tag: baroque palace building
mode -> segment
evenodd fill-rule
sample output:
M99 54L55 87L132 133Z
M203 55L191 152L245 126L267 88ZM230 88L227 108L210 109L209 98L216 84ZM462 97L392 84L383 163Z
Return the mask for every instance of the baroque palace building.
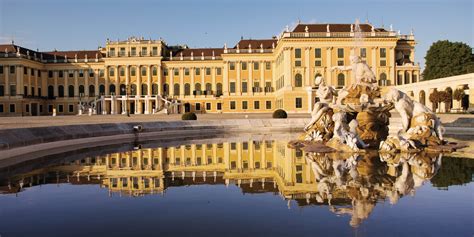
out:
M105 47L94 50L40 52L12 44L0 45L0 116L39 115L52 115L54 110L60 115L73 115L79 112L79 103L96 104L96 114L119 114L128 112L138 114L158 113L163 107L163 98L181 102L174 112L229 113L256 112L269 112L281 108L290 113L306 113L311 111L315 100L314 77L321 74L328 84L340 88L351 84L351 72L334 67L339 66L350 66L350 54L357 54L371 66L381 86L410 84L419 80L420 70L415 61L415 41L413 33L403 35L390 29L377 28L369 24L360 24L362 40L358 44L354 37L354 24L299 24L292 30L286 28L279 36L268 39L241 39L234 47L210 48L190 48L186 46L169 46L162 40L149 40L133 37L123 41L107 41Z

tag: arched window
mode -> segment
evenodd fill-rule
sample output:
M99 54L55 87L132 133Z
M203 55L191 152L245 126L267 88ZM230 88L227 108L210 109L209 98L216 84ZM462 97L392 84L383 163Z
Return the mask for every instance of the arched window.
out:
M222 95L222 92L223 88L222 83L217 83L216 88L216 95L218 96Z
M157 68L158 67L154 66L152 68L152 74L153 76L157 76Z
M200 83L196 83L195 86L195 95L200 95L201 93L201 84Z
M48 86L48 98L50 99L54 98L54 87L52 86Z
M206 93L207 95L211 95L212 93L212 87L211 83L206 83L206 87L205 85L206 89Z
M405 77L404 82L405 84L409 84L411 80L410 79L410 74L407 70L405 73Z
M341 73L339 73L337 79L338 79L338 83L337 84L338 88L340 88L344 87L345 83L345 75Z
M148 95L148 85L144 83L141 85L141 95Z
M74 93L74 86L73 85L69 85L68 87L68 91L69 97L74 97L75 96Z
M130 87L130 95L134 95L133 96L137 95L137 88L136 84L131 84Z
M95 97L95 86L94 85L90 85L89 88L89 96L91 97Z
M190 84L189 83L185 83L184 92L185 95L190 95L191 91L190 93Z
M119 88L120 90L120 95L126 95L127 93L126 89L126 85L124 84L120 84Z
M146 67L141 67L141 76L146 76L147 75L147 71Z
M158 84L154 83L156 84L152 84L152 95L158 95Z
M85 91L84 85L80 85L79 88L79 92L80 96L81 94L84 95Z
M105 87L102 83L99 87L99 94L101 95L105 95Z
M387 86L388 82L387 84L387 75L385 73L381 73L379 77L379 86Z
M419 103L420 103L424 105L425 105L426 101L425 103L426 98L425 100L426 97L425 92L424 90L421 90L419 94Z
M298 74L295 75L295 83L294 81L295 87L302 87L303 82L302 79L302 75L298 73Z
M180 86L177 82L176 84L175 82L173 90L174 94L175 95L179 95L180 93Z
M116 86L113 84L112 83L109 87L109 94L111 95L115 95L116 93Z
M169 94L169 87L167 83L164 83L163 86L163 95L168 96Z

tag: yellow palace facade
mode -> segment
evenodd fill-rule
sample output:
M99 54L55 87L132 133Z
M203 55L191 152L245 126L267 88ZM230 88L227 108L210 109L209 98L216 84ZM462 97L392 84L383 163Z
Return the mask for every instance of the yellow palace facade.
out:
M106 45L96 50L38 52L12 44L0 45L0 116L49 115L56 111L58 115L73 115L79 112L79 103L97 104L96 114L122 114L126 113L145 114L158 113L163 107L163 98L180 102L174 112L183 113L188 111L202 113L259 113L270 112L280 108L290 113L306 113L311 111L315 98L313 78L317 75L322 75L330 85L340 88L351 84L351 71L338 70L335 66L350 66L350 54L358 54L370 65L381 86L400 85L418 82L420 75L419 66L415 64L415 40L413 34L406 35L367 24L361 24L362 43L355 43L352 24L299 24L292 30L287 28L277 36L267 39L242 39L234 46L215 48L190 48L186 46L171 46L162 41L132 37L126 40L106 41Z

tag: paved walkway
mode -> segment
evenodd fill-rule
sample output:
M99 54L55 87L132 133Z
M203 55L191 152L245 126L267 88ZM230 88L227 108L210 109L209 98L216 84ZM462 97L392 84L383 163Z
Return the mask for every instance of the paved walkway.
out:
M166 115L164 114L160 114L156 115L132 115L128 117L124 115L101 115L89 116L85 115L79 116L58 116L54 117L50 116L29 117L0 117L0 129L22 128L39 127L60 126L69 125L90 124L113 123L136 122L170 121L177 120L181 120L181 115L177 114ZM234 119L272 119L272 113L251 113L247 114L243 113L237 114L197 114L199 120L211 120ZM443 123L451 123L460 118L474 120L474 115L470 114L438 114L438 115ZM289 114L289 118L311 118L310 114L304 113L306 114ZM395 113L391 116L395 118L400 116Z

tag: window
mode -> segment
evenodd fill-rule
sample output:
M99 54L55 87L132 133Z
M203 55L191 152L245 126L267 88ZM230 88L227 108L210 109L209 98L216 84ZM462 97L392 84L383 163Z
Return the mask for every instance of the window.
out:
M266 109L269 109L267 110L272 109L272 102L270 101L266 101Z
M259 70L259 62L254 62L253 64L254 66L254 70Z
M81 68L81 70L79 70L79 77L84 77L84 72Z
M379 86L387 86L388 82L387 84L387 75L385 73L381 73L379 77Z
M230 93L235 93L236 91L236 86L235 82L230 82Z
M342 88L345 84L345 78L344 74L341 73L337 75L339 76L337 77L338 81L337 86L338 84L338 88Z
M222 94L222 83L217 83L216 88L216 96L221 96Z
M344 58L344 49L342 48L338 48L337 50L337 54L338 58Z
M235 70L235 63L234 62L230 62L229 65L230 70Z
M241 83L242 87L241 90L243 93L247 93L248 92L247 83L248 82L244 81Z
M49 70L48 73L48 77L51 78L53 77L53 71Z
M386 58L386 48L380 48L380 57L382 58Z
M295 107L298 108L302 108L302 98L298 97L296 98L295 99Z
M48 98L54 98L54 87L50 85L49 87L48 85Z
M10 104L9 107L9 112L11 113L15 113L16 112L16 108L15 104Z
M222 103L218 102L220 103L217 103L217 110L222 110Z
M58 77L61 78L62 78L64 73L61 69L58 73Z
M246 101L242 101L242 109L246 110L247 108L248 110L248 102Z
M152 74L153 76L157 76L157 67L152 67Z
M94 71L91 69L89 69L89 77L94 77Z
M68 76L69 78L73 78L74 76L74 72L75 71L71 70L68 72Z
M74 105L70 104L68 106L68 111L69 113L73 113L74 111Z
M302 61L298 60L296 61L295 62L295 67L300 67L301 66L301 62Z
M180 93L180 87L179 83L175 83L174 86L173 90L174 94L175 95L179 95Z
M136 48L134 47L131 48L131 54L130 52L131 56L136 56Z
M122 77L125 76L125 68L121 67L120 68L119 72L120 71L119 75L120 73L120 77L121 75Z
M211 110L211 103L206 103L206 110Z
M3 65L0 65L0 74L1 74L5 73L3 72L4 68L3 70ZM3 105L2 104L2 106L3 106Z
M207 95L211 95L212 93L212 87L211 83L206 83L205 87L205 91Z
M58 105L58 112L62 113L63 111L64 113L64 109L62 104Z
M157 95L158 93L158 84L154 83L153 85L152 83L152 95Z
M105 87L102 83L99 87L99 94L101 95L105 95Z
M298 73L298 74L295 75L295 87L302 87L303 82L302 81L302 75Z
M211 73L211 68L206 68L206 75L210 75Z
M158 47L154 47L153 46L152 51L153 56L157 56L158 54Z
M196 83L195 86L195 94L197 95L201 95L201 84L200 83Z
M104 77L104 70L102 69L99 70L99 75L100 77Z
M271 63L270 62L266 62L265 64L265 68L266 70L270 70L271 68Z
M260 101L254 101L254 109L260 109Z
M58 96L60 97L64 97L64 86L60 85L59 87L58 85Z
M134 67L133 66L130 70L131 77L132 76L136 76L136 68Z
M236 102L234 101L230 101L230 108L231 110L235 110L236 108Z
M23 67L24 71L25 76L26 75L28 70L28 68L27 67Z
M9 72L11 73L9 74L14 74L15 72L15 66L10 66ZM52 77L52 76L51 75L51 77Z
M243 70L247 70L247 62L242 62L241 65L241 69Z
M189 76L189 68L185 68L184 70L184 74L185 76Z
M115 48L110 48L109 52L109 56L114 57L115 55Z
M5 88L4 85L0 85L0 96L4 96L5 93L4 92Z
M141 67L141 76L146 76L147 74L147 72L146 67Z
M114 75L115 77L115 73L114 68L111 67L109 70L109 76L113 77Z
M201 109L201 105L198 101L198 103L195 103L195 109L198 111L202 110Z
M366 58L366 48L360 48L360 57L362 58Z
M322 64L321 60L316 60L315 62L315 66L320 67Z
M142 47L141 54L142 56L146 56L147 54L147 48L146 47Z
M68 87L68 91L69 97L74 97L75 96L74 93L74 86L73 85L69 85Z
M321 58L321 48L315 48L315 58Z
M95 86L93 85L89 85L89 96L91 97L95 97Z
M216 67L216 73L217 75L221 75L222 73L222 68L218 67L217 69Z
M301 58L301 49L300 48L296 48L294 54L295 52L295 58Z
M344 66L344 61L342 60L338 60L337 62L338 66Z
M174 76L179 76L179 70L180 69L176 68L173 70Z
M0 113L4 113L4 105L2 104L0 104Z
M386 66L386 60L380 60L380 66Z
M191 91L190 86L190 84L189 83L185 83L184 91L184 95L190 95L191 92L189 91Z
M120 48L119 56L125 56L125 48L123 47Z

